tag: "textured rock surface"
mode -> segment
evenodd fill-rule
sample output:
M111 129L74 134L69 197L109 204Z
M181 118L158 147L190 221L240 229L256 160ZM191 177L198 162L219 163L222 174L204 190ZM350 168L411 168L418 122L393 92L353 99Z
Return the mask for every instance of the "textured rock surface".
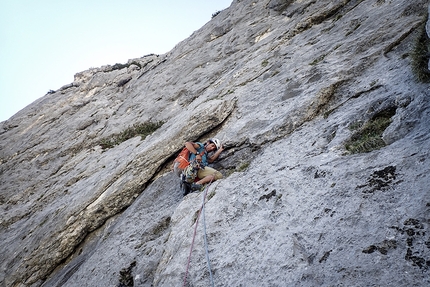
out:
M427 1L385 0L345 1L237 1L166 54L145 56L122 65L107 66L78 73L74 82L41 98L1 124L0 136L1 286L125 286L131 277L135 286L178 286L183 285L196 219L204 194L194 193L182 198L177 180L167 167L185 141L217 136L228 145L216 166L226 176L209 187L205 215L214 286L425 286L429 285L430 245L429 85L417 82L412 72L410 52L430 9ZM354 128L382 116L391 117L391 123L381 136L387 145L366 153L348 154L344 144L354 136ZM203 241L203 225L200 217L187 279L188 286L206 286L210 284ZM99 143L135 124L149 121L165 123L145 140L135 137L104 151Z

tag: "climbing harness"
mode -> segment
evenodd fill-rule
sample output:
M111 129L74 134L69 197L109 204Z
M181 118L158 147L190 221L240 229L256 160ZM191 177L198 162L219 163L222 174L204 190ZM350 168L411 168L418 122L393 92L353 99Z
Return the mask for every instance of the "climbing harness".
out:
M192 160L187 167L183 170L182 174L185 176L184 179L185 181L189 183L193 183L195 180L197 176L199 169L204 169L204 165L196 160Z
M193 248L196 235L197 228L200 215L203 213L203 221L204 239L206 258L210 277L211 285L212 287L214 286L214 282L210 264L210 260L209 256L207 240L207 234L206 229L205 214L204 210L205 206L205 201L207 193L207 191L212 182L212 179L207 185L204 190L203 194L202 205L199 211L196 221L194 229L194 232L191 245L189 254L188 259L185 276L184 275L183 287L187 286L186 285L186 280L188 275L191 258Z
M181 172L180 179L180 188L183 194L183 196L185 196L190 193L193 192L193 186L194 182L198 180L198 171L205 168L203 164L195 160L192 160L188 166Z

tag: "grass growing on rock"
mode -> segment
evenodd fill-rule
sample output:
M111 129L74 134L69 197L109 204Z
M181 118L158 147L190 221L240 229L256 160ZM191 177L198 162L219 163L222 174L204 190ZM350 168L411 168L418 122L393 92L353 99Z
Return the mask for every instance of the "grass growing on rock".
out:
M249 167L250 163L248 162L243 162L240 164L241 165L237 167L237 171L239 172L243 172L244 171Z
M212 191L209 195L208 193L207 199L208 201L215 196L216 192L214 191Z
M121 133L112 135L111 137L102 139L99 144L103 149L113 148L115 146L127 140L137 136L141 136L142 141L149 135L155 131L165 123L160 121L158 122L149 122L133 124L133 126L129 127L122 132Z
M425 20L419 29L419 34L417 38L413 49L411 53L412 70L419 81L425 83L430 83L430 71L428 67L430 56L430 40L426 32L425 24L426 22ZM426 18L428 20L428 13Z
M345 149L352 154L361 153L365 153L382 148L386 145L382 138L382 134L392 121L391 118L395 113L396 109L394 108L390 108L380 112L377 114L367 122L363 124L354 123L350 125L350 129L354 131L351 137L345 144Z
M235 172L243 172L247 170L250 165L250 162L246 161L247 162L242 162L237 166L233 168L230 168L226 170L226 177L228 177Z

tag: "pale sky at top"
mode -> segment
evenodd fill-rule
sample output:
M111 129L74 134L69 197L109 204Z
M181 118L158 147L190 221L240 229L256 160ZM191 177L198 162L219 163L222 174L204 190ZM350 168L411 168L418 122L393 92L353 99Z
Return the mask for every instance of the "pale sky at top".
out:
M176 45L211 20L212 14L230 6L232 0L72 0L0 0L0 122L6 120L26 106L44 95L50 90L56 90L65 85L73 82L75 74L90 68L119 63L126 63L128 59L138 58L148 54L163 54L169 51Z

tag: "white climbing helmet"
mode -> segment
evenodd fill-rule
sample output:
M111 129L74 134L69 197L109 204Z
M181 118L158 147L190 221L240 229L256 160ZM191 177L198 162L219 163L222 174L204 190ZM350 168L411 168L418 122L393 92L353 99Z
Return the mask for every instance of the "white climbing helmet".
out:
M209 138L209 142L214 143L216 147L216 149L219 149L221 146L221 141L219 139L215 138L211 138L210 140Z

